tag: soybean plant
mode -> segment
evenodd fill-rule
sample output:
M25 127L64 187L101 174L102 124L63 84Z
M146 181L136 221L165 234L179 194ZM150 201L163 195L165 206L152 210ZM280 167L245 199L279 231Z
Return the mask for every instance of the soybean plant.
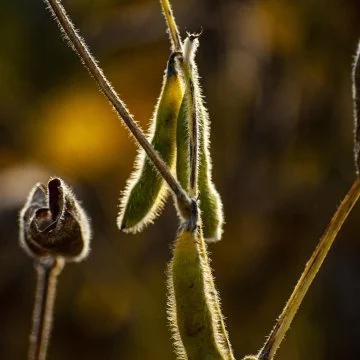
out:
M224 220L222 203L211 177L212 167L209 142L210 122L199 83L198 70L194 59L199 42L199 34L188 34L183 43L168 0L160 0L167 24L171 45L171 52L163 82L161 94L152 119L148 136L144 135L106 78L98 64L76 31L59 0L45 0L68 41L138 143L142 148L135 162L135 169L123 194L118 222L119 229L129 232L140 231L158 215L169 189L172 193L179 217L179 225L173 249L173 257L168 268L168 311L177 359L202 360L235 360L220 307L220 300L214 284L205 240L209 242L220 240ZM360 195L360 180L357 178L330 222L283 311L258 355L245 356L242 360L266 360L273 359L303 299L322 264L338 232ZM360 148L359 111L359 49L354 69L355 135L355 162L358 169ZM39 210L38 215L48 214Z

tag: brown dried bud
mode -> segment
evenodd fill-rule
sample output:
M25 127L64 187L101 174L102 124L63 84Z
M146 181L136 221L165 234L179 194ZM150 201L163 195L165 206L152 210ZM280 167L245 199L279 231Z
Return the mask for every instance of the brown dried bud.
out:
M36 184L31 191L27 201L20 213L20 244L29 255L35 258L40 258L50 256L61 256L70 261L79 261L88 255L89 251L90 231L88 219L71 191L63 181L59 178L53 178L49 182L47 187L40 183Z

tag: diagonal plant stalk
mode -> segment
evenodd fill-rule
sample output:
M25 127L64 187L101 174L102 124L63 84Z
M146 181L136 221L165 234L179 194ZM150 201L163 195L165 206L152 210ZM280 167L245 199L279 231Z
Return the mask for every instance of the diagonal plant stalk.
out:
M97 83L100 89L108 99L117 113L129 129L134 137L149 157L176 197L180 206L182 207L183 212L190 215L191 211L191 201L189 197L178 182L174 177L164 162L159 156L138 126L102 71L97 62L88 49L84 40L80 37L62 5L59 0L44 0L53 14L59 25L69 42L69 43L91 75Z
M359 41L355 58L352 75L352 81L353 85L352 90L353 100L353 104L354 112L353 110L354 122L354 156L356 173L359 177L360 171L360 85L359 87L360 81L360 41Z
M360 80L360 43L359 41L352 74L353 87L354 117L354 147L355 169L358 176L335 213L320 240L315 250L307 263L305 268L294 290L281 314L277 320L275 325L262 348L256 357L259 360L271 360L275 355L290 326L292 321L316 275L327 255L337 235L360 195L359 161L360 145L360 124L359 126L360 98L359 84Z
M273 359L288 329L308 290L326 257L337 235L346 219L359 198L360 194L360 179L357 177L353 184L335 213L311 257L307 263L305 268L292 294L265 343L263 347L259 352L257 356L257 360L269 360Z
M168 0L160 0L163 12L164 15L167 23L169 35L172 46L172 51L175 52L181 52L182 50L182 43L181 39L175 19L172 11L171 6Z
M63 268L64 264L64 259L61 257L49 257L36 262L35 266L37 274L37 279L33 317L33 321L30 339L30 344L28 356L28 360L45 360L52 326L54 302L56 293L57 279Z

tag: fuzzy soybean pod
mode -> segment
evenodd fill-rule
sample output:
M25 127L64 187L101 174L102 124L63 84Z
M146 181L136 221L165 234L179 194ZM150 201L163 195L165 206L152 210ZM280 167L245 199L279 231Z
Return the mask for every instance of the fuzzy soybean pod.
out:
M154 219L161 211L168 192L167 186L165 185L164 181L149 159L145 154L143 150L140 150L135 163L135 169L129 179L125 190L122 195L120 207L120 212L117 220L118 226L122 230L133 233L141 231L143 227L153 222ZM164 77L161 94L156 107L152 121L150 125L149 138L154 148L162 158L172 172L175 172L176 150L176 125L179 111L183 95L183 87L182 80L177 69L176 59L179 54L175 52L171 54Z
M199 199L203 231L204 237L206 242L215 242L220 240L222 235L224 219L222 200L212 180L212 163L210 153L210 122L208 113L204 103L198 75L197 67L194 58L198 39L189 37L185 40L184 47L184 60L189 59L190 64L190 80L184 71L185 82L191 82L193 86L187 86L186 91L179 113L177 128L177 177L180 183L185 190L189 191L190 185L189 181L190 175L190 148L189 117L195 112L191 107L195 106L198 125L199 158L198 163L198 183ZM186 51L194 53L187 56ZM193 94L189 94L192 90ZM189 100L194 98L194 101Z
M177 144L177 153L176 168L177 178L182 187L188 192L190 187L190 149L189 136L188 105L189 107L187 94L185 94L182 101L178 117L177 126L176 140Z
M227 349L227 345L219 319L218 300L206 254L206 248L201 231L192 231L184 228L179 231L174 247L173 258L168 269L168 288L169 294L168 313L178 359L199 360L199 359L218 360L233 359L231 351Z
M201 125L199 131L200 135L199 168L198 178L199 198L203 230L205 238L207 242L215 242L220 240L222 235L224 219L222 200L212 180L212 165L209 148L209 119L207 111L203 103L201 95L198 97L199 105L199 122Z

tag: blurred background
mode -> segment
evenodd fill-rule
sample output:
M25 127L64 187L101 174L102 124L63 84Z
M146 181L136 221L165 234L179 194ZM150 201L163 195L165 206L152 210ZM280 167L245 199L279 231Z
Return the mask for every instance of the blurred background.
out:
M174 11L181 30L204 31L197 57L212 124L211 134L214 180L223 198L226 217L225 233L221 242L210 247L213 268L236 357L257 352L272 327L333 213L355 178L353 162L351 79L351 67L360 32L360 2L356 0L248 0L173 0ZM93 235L91 256L84 263L67 265L60 278L56 303L56 315L48 359L174 359L166 318L166 266L170 258L177 222L171 200L160 218L140 235L127 235L118 231L115 222L120 194L131 171L137 147L74 54L61 38L57 27L41 0L1 1L0 9L0 359L26 359L35 283L32 261L18 246L18 213L33 185L55 175L60 176L72 186L92 221ZM146 129L159 93L169 50L168 37L158 1L84 0L65 0L64 4L108 76L138 122ZM278 360L314 359L319 360L360 359L360 321L360 206L351 214L302 306L278 354Z

